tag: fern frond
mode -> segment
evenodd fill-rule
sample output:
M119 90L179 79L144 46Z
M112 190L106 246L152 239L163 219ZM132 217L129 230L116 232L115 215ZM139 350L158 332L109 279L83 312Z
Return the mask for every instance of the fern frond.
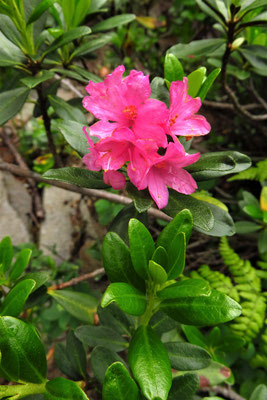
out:
M219 247L221 255L232 276L234 281L240 289L240 297L242 292L247 291L251 291L261 292L261 279L257 275L256 270L251 264L249 260L245 260L241 259L238 255L229 245L227 238L223 237L221 239ZM247 285L249 286L242 286Z
M261 161L256 164L256 167L250 167L250 168L235 175L228 179L228 181L243 180L256 180L260 182L267 180L267 159Z
M260 338L261 342L260 343L260 347L259 351L256 355L252 360L251 363L252 367L257 368L262 367L266 369L267 371L267 326L266 328L263 332Z
M239 295L230 278L226 276L218 271L212 271L208 265L203 265L196 271L192 271L191 273L191 277L194 278L199 279L203 279L207 281L213 289L215 289L227 295L236 301L239 302Z

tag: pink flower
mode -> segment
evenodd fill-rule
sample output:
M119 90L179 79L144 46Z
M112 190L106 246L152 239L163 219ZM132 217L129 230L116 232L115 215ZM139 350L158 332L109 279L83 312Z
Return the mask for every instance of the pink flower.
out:
M156 153L145 158L136 146L132 159L132 161L128 167L127 172L130 179L139 190L144 190L147 186L152 198L160 209L166 207L169 197L167 186L183 194L191 194L196 190L197 186L196 182L188 172L182 168L197 161L200 157L200 153L192 154L191 155L186 153L182 145L177 141L169 143L164 157Z
M104 177L104 182L108 185L112 186L114 190L120 190L124 188L126 183L126 181L125 177L121 172L109 170L110 171L105 171L104 174L103 179Z
M201 115L195 115L199 110L201 106L201 102L200 98L193 98L187 94L188 90L188 82L187 78L183 78L183 81L172 82L170 88L170 101L169 116L168 125L171 135L184 136L198 136L208 134L211 128L205 117Z
M123 74L125 70L124 66L118 66L111 74L107 76L104 82L94 83L90 81L86 89L90 96L86 96L83 101L83 106L101 121L99 121L90 127L90 135L97 136L102 139L112 135L113 131L118 128L130 128L138 139L153 138L159 146L167 146L167 141L165 132L168 115L166 105L162 102L155 99L149 99L151 92L149 77L138 71L132 70L127 78L123 79Z

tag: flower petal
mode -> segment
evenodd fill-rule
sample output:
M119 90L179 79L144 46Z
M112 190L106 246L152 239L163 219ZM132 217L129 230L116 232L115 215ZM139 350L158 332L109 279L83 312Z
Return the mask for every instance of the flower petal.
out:
M111 170L109 171L105 171L103 176L104 180L105 183L112 186L114 190L120 190L124 188L126 183L126 181L125 176L120 172Z
M151 196L157 205L159 209L165 208L168 203L169 194L168 191L166 184L159 173L152 168L149 173L148 178L148 188Z
M116 123L112 123L105 121L99 121L97 122L91 126L90 125L89 131L91 136L96 136L102 139L107 137L112 136L113 131L117 128L118 128L118 124Z
M197 185L195 181L189 173L185 170L181 168L179 170L178 168L174 171L171 172L173 173L166 174L166 178L165 183L171 188L175 190L180 193L187 194L192 194L197 189Z

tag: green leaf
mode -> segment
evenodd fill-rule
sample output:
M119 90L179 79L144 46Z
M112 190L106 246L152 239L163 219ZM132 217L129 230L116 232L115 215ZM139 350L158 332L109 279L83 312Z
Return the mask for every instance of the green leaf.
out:
M52 169L46 172L43 177L47 179L56 180L66 182L78 186L86 188L102 189L108 187L103 181L101 173L96 171L89 171L89 170L76 167L63 167L65 168Z
M201 347L189 343L175 342L171 342L167 343L164 343L164 345L167 350L170 360L172 368L177 370L184 371L198 370L207 367L210 363L211 357L208 352Z
M197 96L202 84L205 79L206 75L206 69L205 67L201 67L199 68L188 75L188 95L195 97Z
M242 46L239 50L251 65L257 69L266 69L267 63L267 50L265 46L255 45L252 45L248 46Z
M201 232L211 236L230 236L234 234L234 224L232 219L228 213L220 208L212 204L196 199L192 196L184 195L170 189L169 202L167 206L164 210L167 214L173 217L180 211L185 208L189 209L192 214L195 229Z
M1 270L5 273L10 267L12 261L13 255L13 248L11 240L9 236L7 236L3 238L0 243L0 270Z
M27 22L27 26L28 25L34 22L40 18L43 14L56 0L42 0L34 9L31 14Z
M166 54L164 62L164 78L170 82L181 80L183 79L184 75L184 73L182 65L178 59L174 55L170 53L171 54Z
M67 335L66 344L66 349L67 355L70 361L70 362L76 373L80 378L79 379L83 378L85 379L86 378L87 370L87 358L85 350L83 345L79 339L75 336L73 331L69 331Z
M117 352L124 350L128 347L128 343L126 339L112 329L107 327L101 326L92 326L88 325L86 326L82 326L78 327L75 331L75 335L85 344L91 347L99 346L100 345Z
M10 290L8 294L5 298L1 306L0 311L0 315L8 315L14 317L18 317L21 312L28 297L32 291L35 285L35 280L27 279L18 283Z
M106 31L128 23L133 21L137 17L133 14L122 14L104 20L95 25L94 24L93 31L94 33L104 31Z
M192 400L194 399L194 395L199 387L199 379L197 375L192 373L187 373L183 375L175 378L174 378L168 399L169 400Z
M111 282L125 282L131 284L140 289L144 289L144 283L140 279L134 269L132 263L128 246L125 243L116 233L112 232L108 232L105 237L103 242L102 249L102 257L105 270Z
M151 84L151 98L153 98L162 101L168 106L170 101L169 98L169 92L165 84L165 82L163 78L159 77L155 77L152 81Z
M184 209L178 213L174 216L172 221L168 223L166 227L162 230L156 242L156 247L161 246L166 249L167 253L171 245L173 239L177 233L184 232L186 236L186 242L188 243L192 232L193 224L193 220L191 212L186 209Z
M241 11L243 12L243 11L247 13L247 12L259 7L262 7L267 5L267 0L256 0L251 2L244 2L241 7ZM248 3L248 7L247 5Z
M58 122L57 125L60 131L66 140L74 150L76 150L79 154L84 155L89 153L89 145L83 130L84 125L76 122L74 121L61 121L63 122Z
M223 364L216 362L212 360L209 366L203 369L199 370L198 369L195 373L205 382L205 385L210 386L218 385L219 384L226 381L231 375L231 370Z
M185 264L186 244L186 237L184 232L178 232L173 238L170 243L170 245L168 249L168 278L171 279L175 279L183 272Z
M164 247L160 246L159 247L158 246L153 254L152 259L152 260L158 264L164 267L165 270L167 270L168 266L168 255Z
M144 396L149 400L156 399L158 398L164 400L168 399L168 394L172 384L172 376L170 363L166 349L158 337L150 326L141 326L137 330L130 344L128 355L129 363L134 377L139 385Z
M55 95L49 95L48 97L50 105L53 107L57 115L64 120L69 120L79 122L79 121L83 124L87 124L87 122L86 118L84 114L79 108L75 107L72 106L59 97Z
M77 72L77 73L83 77L87 80L90 80L94 82L100 82L103 80L100 77L82 68L77 66L78 65L71 65L70 68Z
M104 380L106 371L107 369L111 364L119 361L120 363L125 364L124 360L114 351L102 346L96 346L91 353L90 357L90 361L91 365L94 375L99 382L103 385Z
M192 287L191 291L184 290L174 285L169 287L158 293L159 298L164 298L160 305L160 309L175 320L181 323L189 325L213 325L229 321L233 319L241 314L241 306L229 297L220 292L212 289L210 294L201 293L201 287Z
M258 249L260 254L263 254L267 252L267 228L266 228L260 232L258 240Z
M217 77L220 73L221 72L221 68L217 68L213 70L204 81L197 94L198 97L200 97L202 103L205 98L207 94L213 83Z
M127 185L127 190L129 194L133 200L136 210L140 213L147 211L153 205L153 201L148 191L146 190L138 190L133 184L129 183Z
M27 267L31 258L32 250L30 249L24 248L26 249L22 249L18 254L15 262L11 268L9 274L9 279L11 282L17 280L21 275Z
M175 55L178 58L185 59L183 58L188 58L188 56L200 57L205 56L213 52L219 47L225 43L225 39L219 39L215 38L217 39L205 39L201 40L193 41L187 44L178 44L173 46L168 50L168 54L170 53Z
M30 91L26 88L24 87L20 87L15 89L10 90L0 93L0 126L7 122L7 121L11 119L20 111L28 96L29 92Z
M76 381L83 379L83 378L78 371L76 371L70 360L66 351L66 346L63 345L63 343L56 343L55 347L54 356L54 360L56 364L56 365L60 370L60 371L64 373L67 377Z
M138 316L144 314L146 307L146 296L141 292L134 287L126 283L122 282L116 282L118 283L113 283L109 285L104 294L102 298L101 304L102 308L107 306L111 303L114 302L119 306L121 310L129 314Z
M78 385L77 383L61 377L57 377L47 382L46 387L46 391L45 396L46 400L89 400L83 391Z
M89 323L93 323L94 319L94 315L96 311L98 302L96 298L88 294L66 290L48 290L48 294L52 296L62 307L72 315L81 321Z
M166 315L165 313L161 311L157 311L152 317L149 322L149 324L153 329L158 336L161 336L163 333L168 332L176 328L177 328L178 323L171 318Z
M35 87L41 83L48 80L52 79L54 77L54 73L50 71L44 70L42 71L40 71L37 75L25 78L22 78L20 81L26 86L30 89L34 88Z
M9 316L0 317L0 341L1 361L0 372L7 380L15 382L24 382L41 383L46 381L46 361L45 350L35 329L32 325L21 320Z
M259 384L254 390L249 399L250 400L265 400L267 397L267 386L263 384Z
M23 62L25 57L24 56L21 50L9 40L6 37L1 31L0 33L0 66L15 66Z
M84 56L85 55L95 51L96 50L104 46L112 40L113 35L111 34L104 34L99 37L100 38L93 39L81 44L80 46L75 49L71 56L71 58Z
M192 279L190 278L173 284L166 287L162 290L157 292L157 296L161 299L166 299L170 300L176 298L182 298L198 296L206 296L210 295L211 291L210 285L207 281L200 279Z
M103 386L102 395L103 400L109 400L113 399L120 400L139 400L140 398L139 391L137 386L135 382L130 376L129 372L121 362L116 362L107 369Z
M91 33L91 29L89 27L85 26L81 26L72 29L65 33L64 33L58 38L54 40L49 47L43 54L44 56L69 43L76 39L80 39L82 37Z
M150 233L147 229L138 219L132 218L129 223L128 232L129 236L130 248L130 253L133 265L137 273L140 277L144 279L148 279L148 270L147 265L149 260L151 259L155 249L154 241Z
M47 271L39 271L37 272L31 273L27 273L26 275L19 279L19 282L21 282L27 279L30 279L35 281L35 285L33 290L32 292L36 291L38 289L51 278L51 273L50 273Z
M107 307L103 309L100 305L97 311L99 318L101 324L111 328L120 334L130 336L133 329L133 321L132 317L123 312L114 302Z
M256 232L262 228L262 226L253 222L245 221L239 221L235 223L236 234L244 234Z
M251 165L251 161L249 157L241 153L234 151L227 151L223 152L214 152L203 154L199 160L195 163L185 169L198 181L203 181L242 171L250 167Z
M168 276L164 268L153 260L149 260L149 264L148 267L150 276L154 282L158 284L162 284L166 282L168 278Z
M183 325L182 328L185 335L188 341L192 344L199 346L203 348L206 348L206 340L204 336L199 329L193 326Z

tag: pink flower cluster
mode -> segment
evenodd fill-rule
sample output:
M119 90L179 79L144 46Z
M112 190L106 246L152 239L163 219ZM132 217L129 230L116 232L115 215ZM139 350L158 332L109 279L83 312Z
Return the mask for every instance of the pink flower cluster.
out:
M210 130L210 125L203 116L195 114L201 108L201 102L199 98L192 98L187 94L188 88L187 77L180 81L172 82L170 89L170 106L168 110L164 102L150 98L151 92L149 77L138 71L132 70L128 76L123 79L124 67L119 65L102 83L95 83L90 81L86 89L89 95L84 98L83 106L99 120L89 128L89 135L84 126L84 132L88 139L90 153L85 155L83 159L88 169L97 171L104 170L104 181L115 189L122 189L126 182L125 175L118 170L127 163L127 173L130 180L139 190L148 189L152 198L160 208L164 208L168 202L168 191L167 186L181 193L190 194L196 190L197 186L191 175L183 168L197 161L201 153L187 154L176 136L197 136L207 134ZM92 140L91 135L99 139L96 143Z

